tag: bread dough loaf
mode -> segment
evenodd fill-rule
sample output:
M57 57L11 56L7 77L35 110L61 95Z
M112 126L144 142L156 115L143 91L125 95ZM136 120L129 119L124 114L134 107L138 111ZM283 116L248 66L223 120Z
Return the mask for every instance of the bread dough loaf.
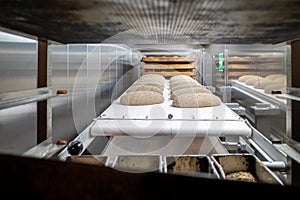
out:
M139 80L142 81L158 82L159 83L163 85L164 85L165 80L164 76L156 74L147 74L142 76L141 76Z
M188 156L180 156L175 158L175 165L173 167L174 172L200 172L200 166L199 159L198 157Z
M265 79L262 77L257 76L257 77L248 78L245 82L246 85L251 85L252 86L259 81Z
M189 108L195 108L204 107L217 106L221 104L221 102L220 98L215 95L211 93L195 93L193 94L184 94L175 97L172 103L172 105L176 107Z
M266 79L275 80L277 78L279 78L284 76L286 75L280 74L270 74L272 75L268 75L265 77Z
M165 86L160 83L151 81L144 81L140 80L138 81L133 85L140 85L138 86L145 85L153 86L163 89L164 87Z
M196 81L196 80L189 76L185 75L177 75L170 78L170 83L171 85L177 83L179 83L183 81Z
M198 83L194 82L195 83L184 83L177 85L173 87L171 87L171 92L174 92L181 89L189 88L200 87L204 87Z
M128 89L127 92L128 93L134 92L137 91L153 91L157 92L161 94L163 94L163 89L155 86L147 85L134 85Z
M164 102L164 98L163 95L157 92L151 91L135 91L133 92L124 94L121 98L119 102L123 105L135 106L142 105L149 105L162 103Z
M287 76L281 76L283 77L278 77L274 79L274 82L277 83L284 85L286 85L287 80L286 77Z
M259 89L263 89L268 86L274 83L275 82L269 79L263 78L265 79L260 79L255 83L253 85L254 88Z
M281 92L281 94L285 94L286 92L286 86L285 86L281 84L273 83L275 84L272 84L268 86L264 89L264 92L268 94L272 94L273 90L275 93L275 91L277 92Z
M197 87L185 88L176 90L173 92L172 93L170 97L170 99L173 99L177 97L175 96L179 96L183 94L187 94L202 93L211 93L211 91L204 87L200 86L201 87Z
M182 80L174 81L174 82L170 84L171 89L174 88L175 88L181 85L191 84L192 85L201 85L200 83L193 79L191 80Z
M238 81L243 82L244 82L250 78L260 77L256 75L244 75L240 77L239 76Z
M173 75L170 79L169 78L170 82L177 80L188 79L194 79L189 76L185 75L176 75L174 77Z

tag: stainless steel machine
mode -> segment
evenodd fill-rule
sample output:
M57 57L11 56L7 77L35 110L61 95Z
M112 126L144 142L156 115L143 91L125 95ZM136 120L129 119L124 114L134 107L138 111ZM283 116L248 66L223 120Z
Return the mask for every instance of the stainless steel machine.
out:
M0 153L25 158L35 158L67 164L77 162L93 164L128 172L154 172L165 175L174 174L175 160L179 157L195 159L206 173L185 173L186 177L209 178L205 181L224 181L226 174L237 168L245 171L245 167L255 174L261 183L274 183L287 186L300 186L300 166L299 107L299 73L300 31L299 4L298 0L278 1L247 1L146 0L140 1L98 0L91 2L82 2L78 0L47 2L42 7L39 1L19 1L1 2L0 23L0 78ZM221 104L217 106L194 108L177 108L172 106L170 78L179 75L187 75L221 99ZM120 104L120 99L145 74L158 74L165 77L163 89L164 103L142 106L125 106ZM253 85L268 76L275 75L284 75L280 89L273 89L269 92ZM146 61L146 57L159 57L194 58L186 61ZM248 74L256 77L252 85L240 80Z
M120 104L120 99L126 90L119 96L111 100L111 104L92 121L74 140L82 144L82 149L74 155L79 156L106 156L107 160L106 165L113 167L119 156L129 156L138 155L142 156L157 155L162 157L178 155L199 155L211 156L215 154L223 154L248 153L258 157L276 176L282 184L290 185L291 181L291 170L289 166L292 159L298 160L298 154L292 154L284 149L285 144L283 140L274 140L269 130L279 130L281 137L286 131L286 114L287 106L284 100L274 95L264 94L260 91L249 87L235 80L248 72L271 74L277 72L272 69L265 71L267 63L260 69L261 63L250 61L254 65L245 64L249 69L241 67L243 71L233 68L228 64L230 58L237 57L237 52L242 54L243 58L263 52L269 56L275 55L278 60L278 50L282 62L274 63L278 65L275 69L281 72L288 71L289 45L274 47L269 45L261 46L250 45L246 46L233 45L225 49L225 63L223 72L218 70L218 63L214 63L209 67L205 64L209 58L214 59L214 54L208 55L209 48L190 51L190 55L195 55L202 61L198 61L196 70L198 75L193 77L223 100L221 106L204 108L175 108L171 106L169 83L170 76L166 76L166 80L164 94L165 100L162 104L146 106L124 106ZM179 50L174 52L169 48L163 52L164 45L157 45L156 48L161 50L153 52L147 50L147 54L143 55L144 50L140 50L140 58L137 66L138 72L136 77L137 81L144 71L141 69L143 56L152 55L160 56L168 54L178 55ZM66 160L73 154L66 147L57 157L62 160ZM255 60L266 59L255 56ZM209 84L209 77L213 77L213 81ZM258 70L252 70L253 65ZM187 52L190 50L186 49L181 52ZM277 120L283 122L278 125ZM232 52L236 54L230 56Z

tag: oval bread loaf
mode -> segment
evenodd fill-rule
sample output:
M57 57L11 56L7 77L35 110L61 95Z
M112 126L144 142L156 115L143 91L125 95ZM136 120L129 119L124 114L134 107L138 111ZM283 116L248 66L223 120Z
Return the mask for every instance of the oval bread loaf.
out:
M284 85L286 85L287 80L286 77L287 76L281 76L283 77L278 77L274 79L274 82Z
M172 103L172 105L176 107L189 108L195 108L204 107L217 106L221 104L221 102L220 98L213 94L209 93L195 93L193 94L184 94L175 97Z
M273 83L275 84L272 84L268 86L264 89L264 92L268 94L272 94L272 92L281 92L282 94L286 93L286 86L285 86L281 84Z
M259 77L256 75L244 75L240 77L239 76L238 81L243 82L245 82L247 79L252 78Z
M246 80L245 83L247 85L251 85L252 86L259 81L265 79L262 77L256 76L258 77L253 77Z
M177 85L171 88L171 92L174 92L181 89L191 88L198 87L205 87L203 86L198 83L186 83L188 84L183 84Z
M136 92L127 93L122 96L120 100L120 103L123 105L135 106L140 105L149 105L162 103L164 102L164 98L163 95L157 92L151 91L134 91Z
M154 74L149 74L141 76L139 80L142 81L158 82L159 83L163 85L164 85L165 79L162 75Z
M275 82L269 79L263 78L265 79L260 79L255 83L253 85L254 88L259 89L263 89L268 86L274 83Z
M210 90L206 89L208 88L202 87L193 87L191 88L185 88L176 90L173 92L172 93L170 97L172 99L173 99L177 96L184 94L187 94L192 93L190 94L199 93L211 93Z
M276 80L274 79L279 78L284 76L286 75L280 74L270 74L272 75L267 75L265 78L272 80Z
M179 85L186 84L190 84L201 85L199 82L193 79L191 80L182 80L174 81L174 82L170 84L171 88L177 87Z
M157 92L161 94L163 94L163 89L155 86L147 85L134 85L128 89L127 92L128 93L134 92L137 91L153 91Z
M138 81L133 85L137 86L136 85L142 86L140 85L145 85L154 86L160 88L160 89L164 89L164 85L161 84L157 82L152 82L154 81L150 82L152 81Z

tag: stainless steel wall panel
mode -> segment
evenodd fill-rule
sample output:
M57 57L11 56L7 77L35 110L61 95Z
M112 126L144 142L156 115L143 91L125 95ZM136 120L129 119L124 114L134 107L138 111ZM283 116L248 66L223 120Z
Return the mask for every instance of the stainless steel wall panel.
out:
M13 39L9 40L3 39L0 43L0 93L6 93L27 90L31 90L37 88L37 41L24 39L20 37L17 41ZM37 141L37 112L36 103L28 103L23 105L2 109L0 111L0 152L10 154L21 154L36 145Z
M32 103L0 110L0 152L10 154L21 154L36 145L36 138L37 130L36 126L37 120L36 107L36 103Z
M30 43L12 42L0 42L0 63L1 61L0 70L0 82L1 80L0 88L0 92L6 92L37 88L36 87L37 83L37 43L35 42Z
M51 70L51 76L49 76L49 82L54 91L58 90L59 89L68 89L68 80L67 59L68 61L67 52L67 46L65 45L49 45L48 48L48 59L49 67Z
M137 59L140 59L140 56L133 59L131 50L128 46L112 44L71 44L67 45L49 45L50 54L49 57L49 62L52 68L51 86L55 89L68 89L68 94L64 96L59 96L52 99L52 104L53 108L52 112L53 120L52 118L53 142L61 139L65 139L69 140L73 139L89 125L94 117L98 116L101 112L109 106L113 100L119 97L137 78L138 73L134 70L133 62L138 63Z
M72 115L71 108L71 99L70 97L71 91L69 91L69 81L68 76L69 78L68 63L68 45L49 45L48 50L49 58L48 62L51 69L51 75L49 78L50 87L53 87L54 92L59 89L67 89L70 94L62 96L56 97L51 99L52 113L52 139L55 141L62 139L68 140L72 138L72 134L76 131Z

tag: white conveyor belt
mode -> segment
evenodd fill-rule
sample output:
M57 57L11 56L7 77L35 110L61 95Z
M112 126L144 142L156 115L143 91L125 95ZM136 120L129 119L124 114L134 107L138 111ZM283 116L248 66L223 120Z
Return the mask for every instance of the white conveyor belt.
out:
M172 100L169 99L169 81L166 80L164 94L165 101L160 104L141 106L127 106L119 104L121 96L110 105L99 117L95 119L91 128L90 132L92 136L107 136L124 135L139 136L143 137L147 136L162 135L191 136L251 136L251 129L243 118L242 118L223 103L221 105L212 107L192 108L178 108L172 106Z

